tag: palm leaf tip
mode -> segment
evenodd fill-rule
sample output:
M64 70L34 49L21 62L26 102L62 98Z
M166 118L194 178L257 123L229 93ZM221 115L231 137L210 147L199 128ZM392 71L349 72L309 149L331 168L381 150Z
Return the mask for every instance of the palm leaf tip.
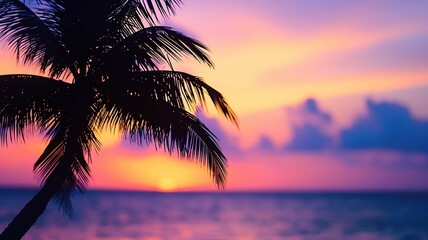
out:
M159 22L159 18L158 15L160 14L163 19L168 19L170 15L175 15L176 11L176 8L181 6L183 4L182 0L144 0L142 1L143 7L142 16L153 26L155 22Z
M214 134L207 126L195 116L190 116L191 121L186 123L189 132L191 133L192 139L186 149L191 153L186 157L194 157L201 160L202 164L206 166L210 172L213 179L218 188L222 190L225 189L227 174L227 159L225 155L224 155L218 142L218 138Z
M222 113L225 118L231 122L239 129L239 124L238 119L236 114L225 99L221 94L220 95L212 96L210 95L213 102L218 112Z
M171 65L171 59L175 61L179 61L183 59L183 57L191 57L201 63L206 64L211 67L215 67L208 54L208 48L203 44L197 40L187 36L169 27L161 26L154 26L139 30L126 38L119 44L109 52L110 56L106 58L107 63L115 62L118 53L128 56L131 61L126 64L134 64L135 60L143 69L148 70L154 69L159 70L155 67L157 63L166 63Z
M216 166L216 167L212 169L212 176L218 189L223 190L224 190L226 186L227 174L227 159L223 156L222 160L221 158L221 163Z

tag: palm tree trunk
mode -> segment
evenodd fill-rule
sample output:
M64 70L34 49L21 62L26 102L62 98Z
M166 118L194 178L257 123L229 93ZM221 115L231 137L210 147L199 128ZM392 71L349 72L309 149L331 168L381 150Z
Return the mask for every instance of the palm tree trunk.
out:
M45 210L49 202L52 198L58 191L61 187L65 179L65 175L63 169L65 164L61 164L64 166L59 166L55 169L53 174L49 178L44 185L39 191L25 206L18 214L9 224L0 235L0 240L17 240L22 238L31 227L37 220Z

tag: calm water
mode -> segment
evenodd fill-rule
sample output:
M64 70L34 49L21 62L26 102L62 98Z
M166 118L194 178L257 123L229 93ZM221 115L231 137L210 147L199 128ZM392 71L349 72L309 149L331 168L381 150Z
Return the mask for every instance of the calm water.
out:
M308 193L304 194L282 193L151 193L125 192L86 192L83 196L75 195L75 216L70 220L57 211L56 205L52 205L23 239L104 239L134 239L157 240L172 239L176 240L187 239L197 240L262 239L289 239L293 240L308 239L313 240L358 239L371 240L390 239L417 240L428 239L428 193L391 193L385 194L329 193ZM0 191L0 229L4 228L10 220L31 197L34 192L26 190L4 190Z

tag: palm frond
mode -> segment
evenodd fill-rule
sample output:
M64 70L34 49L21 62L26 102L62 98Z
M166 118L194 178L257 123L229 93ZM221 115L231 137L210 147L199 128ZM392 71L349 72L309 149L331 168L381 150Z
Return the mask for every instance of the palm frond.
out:
M101 125L118 125L123 134L132 142L140 145L149 144L153 144L157 149L160 148L170 153L176 152L181 157L194 159L208 167L214 180L218 187L224 188L226 180L226 174L227 160L223 154L215 136L197 117L186 111L161 100L148 98L144 96L126 95L119 97L112 97L110 102L106 103L104 111L100 111L99 119Z
M34 127L38 127L42 131L48 129L51 124L55 123L60 113L64 107L70 84L49 78L32 75L0 75L0 138L2 143L6 143L13 140L24 139L27 130L31 132L34 131Z
M116 45L99 60L105 65L100 70L111 74L120 75L127 72L137 70L140 68L144 70L157 70L159 64L164 63L168 64L171 59L178 61L185 57L191 57L202 63L204 63L211 67L214 66L207 53L207 47L198 41L168 27L158 26L143 29L131 35Z
M90 178L90 174L88 162L91 158L91 150L100 150L100 144L92 130L93 122L83 125L83 129L73 130L71 126L76 123L77 118L90 119L98 109L89 107L91 113L82 117L77 112L82 111L80 106L76 106L76 95L81 94L80 89L71 84L49 78L32 75L1 75L0 80L0 137L3 144L10 140L17 140L25 137L27 133L38 129L51 140L45 150L34 165L34 170L38 179L44 184L51 178L55 170L61 167L62 175L65 179L58 196L59 202L65 213L70 214L72 210L70 199L71 193L76 189L83 191ZM65 161L68 167L61 165Z
M4 39L7 43L15 52L19 61L22 57L23 64L37 64L42 72L48 70L50 77L58 77L65 74L70 70L74 75L75 71L74 66L70 61L66 52L56 32L49 27L49 20L44 20L37 15L34 11L22 2L18 0L3 0L0 5L0 38Z
M159 22L159 16L158 18L159 13L164 19L167 19L169 15L174 15L176 7L178 7L182 4L182 0L139 0L137 1L141 1L143 7L141 10L142 15L141 15L150 25L154 25L157 22Z
M158 15L165 19L169 16L175 14L175 9L182 4L182 0L111 0L103 0L98 4L105 4L109 6L114 6L108 19L109 31L118 31L125 37L130 35L133 33L146 27L144 22L144 19L149 26L153 26L160 20Z
M90 176L90 169L85 157L83 150L84 148L77 143L65 138L66 134L66 129L62 127L51 140L46 148L34 165L34 169L36 176L41 182L41 184L54 184L49 181L61 181L61 189L56 193L56 198L60 208L62 208L65 214L72 215L73 211L71 200L72 193L76 190L83 192L89 182Z
M82 95L83 89L73 84L71 86L62 110L56 119L48 124L45 134L51 140L44 152L36 162L34 166L37 175L42 182L46 181L58 164L60 159L69 151L69 155L78 154L78 156L71 157L80 161L86 157L90 162L92 150L100 150L101 145L96 137L93 129L95 126L95 117L98 111L97 103L92 96ZM86 162L81 162L81 167L85 166ZM80 154L82 150L85 154Z
M120 36L120 38L115 39L121 40L132 34L136 32L136 30L144 28L144 24L141 18L141 10L143 7L140 0L122 0L120 1L114 1L117 3L111 5L114 6L114 10L111 13L108 19L108 36ZM117 43L118 41L113 42Z
M187 109L192 112L196 112L198 107L202 106L206 106L206 100L205 96L208 95L210 99L218 111L237 126L237 119L235 114L221 93L210 86L201 78L187 73L176 71L159 71L143 71L135 73L130 73L118 79L113 78L109 80L114 86L110 91L117 91L121 89L129 94L137 95L144 95L167 102L176 107L183 109Z
M52 178L56 179L55 175L60 171L63 178L61 179L62 185L57 194L57 201L66 214L72 214L71 196L75 189L81 192L85 189L90 179L90 170L88 162L91 162L91 151L94 150L98 151L101 146L92 129L94 127L93 116L97 109L88 106L91 112L88 114L76 114L76 111L81 111L81 109L75 106L80 104L75 102L68 105L67 109L61 115L58 121L51 125L46 134L51 139L45 150L36 162L34 166L34 171L37 177L42 184L51 184Z

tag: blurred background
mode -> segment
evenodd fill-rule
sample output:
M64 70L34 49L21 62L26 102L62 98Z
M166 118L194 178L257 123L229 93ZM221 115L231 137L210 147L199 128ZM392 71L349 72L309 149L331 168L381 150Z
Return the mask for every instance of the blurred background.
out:
M222 148L230 161L226 191L218 192L206 169L196 164L154 150L130 145L108 131L100 135L104 149L93 159L90 191L75 198L75 217L69 219L58 211L54 204L29 233L28 239L310 239L428 239L428 107L428 1L350 1L328 0L323 1L199 0L185 0L182 9L164 23L200 40L210 48L215 70L190 60L175 64L176 68L201 76L224 95L239 116L240 130L217 116L214 108L209 107L198 115L220 139ZM4 227L32 196L34 190L21 188L38 187L31 167L47 143L41 137L35 136L22 143L0 147L0 228ZM30 66L20 66L6 46L1 46L0 73L38 73Z

